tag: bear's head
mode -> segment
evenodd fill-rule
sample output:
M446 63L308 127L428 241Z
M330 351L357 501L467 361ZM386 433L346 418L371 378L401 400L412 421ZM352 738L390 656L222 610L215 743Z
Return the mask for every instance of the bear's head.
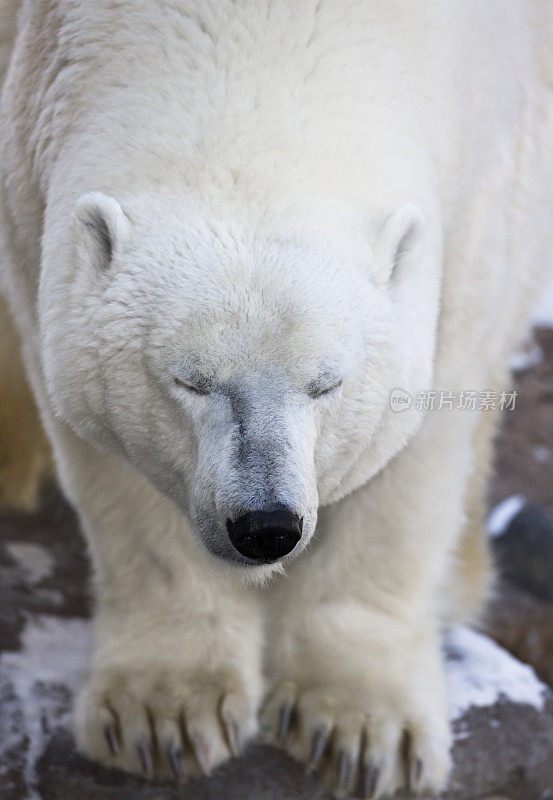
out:
M55 330L44 356L49 392L61 417L86 439L123 458L182 509L208 551L242 565L277 564L301 553L315 532L318 506L336 501L369 479L406 444L421 420L414 403L400 414L390 407L391 391L399 389L411 395L430 385L438 295L425 258L425 221L417 207L403 206L367 224L366 241L347 247L323 230L319 236L244 230L240 225L222 221L193 204L138 198L120 202L96 191L79 199L72 220L72 267L66 285L58 287L59 306L48 317Z

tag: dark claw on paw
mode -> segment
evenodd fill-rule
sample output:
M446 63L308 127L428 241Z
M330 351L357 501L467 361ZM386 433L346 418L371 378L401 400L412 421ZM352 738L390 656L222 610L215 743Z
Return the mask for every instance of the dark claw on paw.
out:
M343 793L348 790L350 784L352 772L352 760L346 753L342 752L339 756L338 763L336 792Z
M368 768L365 772L363 790L363 798L370 800L375 797L380 772L379 768L373 766Z
M153 777L153 760L150 745L144 742L137 745L137 751L142 770L145 776L149 778Z
M226 729L229 746L233 756L237 756L240 754L241 750L239 727L235 720L229 720L226 725Z
M327 730L321 727L313 736L310 758L307 767L307 773L310 774L316 771L321 761L325 749L327 738Z
M104 728L104 734L108 747L112 756L117 756L120 750L118 738L114 727L108 724Z
M418 757L412 761L411 766L411 770L409 778L409 784L408 788L411 791L418 785L421 779L423 771L423 764L422 759Z
M173 773L177 781L181 781L183 776L182 766L181 761L181 752L175 745L169 746L167 754L169 763L171 767Z
M279 731L279 744L284 745L289 734L292 712L293 708L292 703L288 702L281 706L280 710Z

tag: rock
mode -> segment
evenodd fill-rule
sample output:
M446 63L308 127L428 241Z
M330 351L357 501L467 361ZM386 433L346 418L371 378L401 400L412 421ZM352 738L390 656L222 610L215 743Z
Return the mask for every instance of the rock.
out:
M533 330L536 344L543 354L543 359L513 376L513 386L518 392L515 409L503 413L496 446L495 469L490 488L490 503L493 507L505 498L522 493L530 502L548 508L553 514L553 482L551 478L551 469L553 462L553 327L540 327Z
M553 603L542 602L526 592L506 582L499 582L482 624L482 629L521 661L531 664L539 677L549 685L553 685Z
M447 673L454 741L453 751L454 767L448 790L442 800L467 800L493 793L504 793L512 800L544 800L548 797L553 799L553 693L536 676L531 667L521 663L487 637L467 629L459 628L452 632L447 642Z
M504 532L492 538L493 551L499 572L502 578L525 590L540 600L553 602L553 521L547 512L539 506L528 504L523 506L510 520Z
M519 494L508 498L494 508L488 520L488 526L499 579L482 624L482 629L518 658L532 665L541 679L553 687L553 523L550 514L541 507L526 503Z

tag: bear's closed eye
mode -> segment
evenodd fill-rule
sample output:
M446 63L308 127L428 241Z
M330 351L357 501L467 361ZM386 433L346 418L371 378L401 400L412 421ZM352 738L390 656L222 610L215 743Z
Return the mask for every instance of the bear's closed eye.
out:
M312 399L316 399L321 397L332 393L336 390L340 388L342 384L342 380L341 380L329 386L320 387L319 385L310 385L307 390L307 392Z
M204 396L209 394L209 391L207 389L200 386L181 379L177 377L174 378L174 383L178 386L185 389L190 392L199 395Z

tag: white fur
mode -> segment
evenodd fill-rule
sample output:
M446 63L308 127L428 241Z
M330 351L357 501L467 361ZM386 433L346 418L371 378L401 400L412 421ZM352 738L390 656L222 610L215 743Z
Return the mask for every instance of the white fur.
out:
M525 323L552 249L551 202L551 13L546 0L423 0L414 12L399 0L324 2L198 0L194 2L26 0L0 106L2 280L24 339L26 361L66 492L78 509L95 563L98 590L97 647L92 676L79 701L75 729L82 749L102 762L140 770L136 746L149 737L148 707L161 747L158 768L166 773L165 746L180 746L178 717L181 712L201 768L208 770L251 737L263 689L263 647L272 686L265 719L274 728L283 703L296 702L300 720L288 743L294 754L307 759L314 730L335 728L335 748L358 758L361 729L369 730L363 761L380 765L379 796L400 782L399 741L405 728L424 767L413 788L438 788L447 774L449 741L438 632L445 616L450 558L461 528L476 413L391 411L390 391L492 389ZM228 541L224 520L279 499L305 519L302 540L290 557L275 565L255 567L242 562ZM102 732L116 714L122 753L111 757ZM313 400L308 387L327 388L341 380L341 388ZM190 392L200 380L211 394Z

